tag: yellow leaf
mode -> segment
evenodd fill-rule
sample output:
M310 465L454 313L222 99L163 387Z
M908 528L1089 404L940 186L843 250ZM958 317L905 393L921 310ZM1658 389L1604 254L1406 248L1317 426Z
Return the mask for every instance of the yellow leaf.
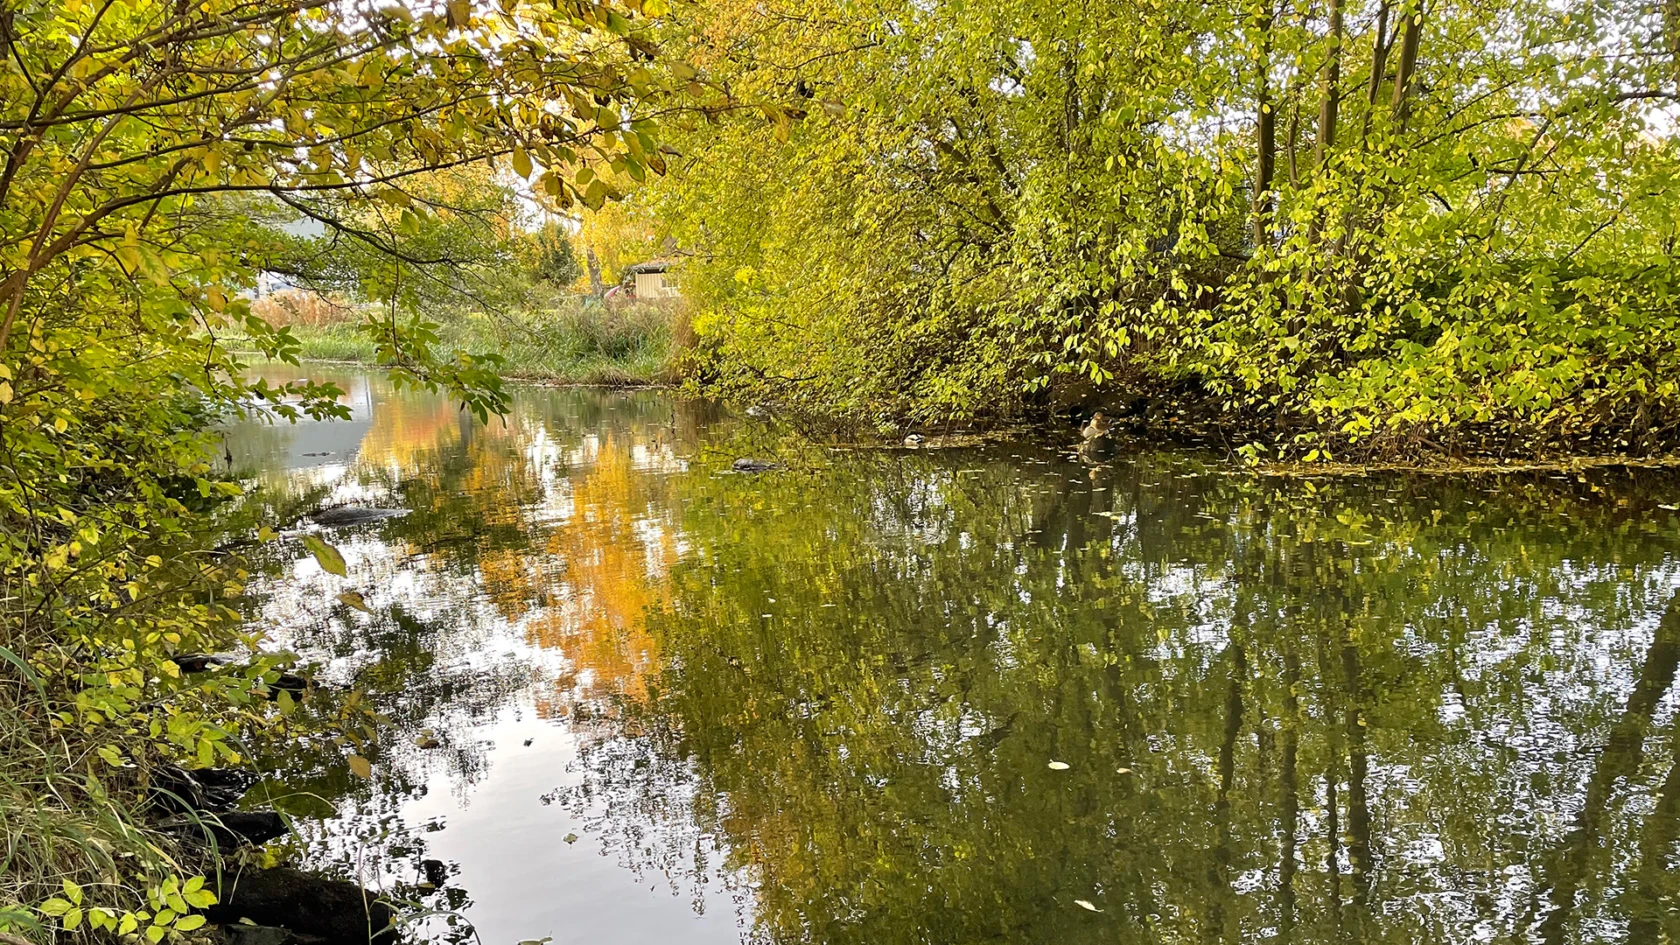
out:
M348 757L347 761L350 769L353 773L362 778L371 778L372 771L371 762L359 755L353 754Z
M312 554L324 570L338 576L346 576L347 572L345 561L339 551L333 546L313 535L304 535L301 540L306 549Z
M347 590L337 595L337 599L348 606L366 613L373 613L365 601L363 595L353 590Z
M522 178L528 178L532 171L532 162L530 157L523 147L516 146L512 152L512 163L514 171Z

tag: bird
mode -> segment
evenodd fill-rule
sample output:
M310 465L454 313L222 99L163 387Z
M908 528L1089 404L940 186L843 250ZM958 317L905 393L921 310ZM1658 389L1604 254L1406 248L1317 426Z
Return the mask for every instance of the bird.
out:
M1087 442L1107 435L1111 429L1113 421L1100 411L1096 411L1081 431L1082 436Z

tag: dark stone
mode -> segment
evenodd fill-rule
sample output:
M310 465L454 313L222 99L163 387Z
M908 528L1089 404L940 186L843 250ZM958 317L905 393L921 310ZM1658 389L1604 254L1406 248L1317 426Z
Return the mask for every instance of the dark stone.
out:
M771 461L752 458L739 458L732 463L732 471L740 473L755 473L769 471L779 468L781 464Z
M439 887L446 885L449 875L447 865L440 860L434 859L424 859L420 864L427 882L434 886Z
M258 778L252 773L228 769L200 769L191 771L174 766L166 766L155 771L151 778L152 800L161 809L182 813L200 811L224 811L233 808Z
M188 673L201 673L235 666L232 658L218 654L189 654L171 658L182 671ZM281 672L273 682L263 684L263 694L270 700L275 699L279 691L284 690L299 696L305 695L315 687L313 680L297 674Z
M288 673L282 673L274 681L266 684L268 698L272 700L277 697L278 692L283 690L296 695L306 694L314 688L313 681L300 675Z
M360 945L390 943L395 939L391 906L379 900L376 894L350 882L331 879L289 868L274 868L224 872L221 876L221 901L206 910L209 919L229 927L243 918L261 925L282 927L302 937L309 936L326 945Z
M409 511L402 509L386 509L356 506L341 506L314 511L307 516L314 522L324 527L348 527L407 515Z
M215 654L187 654L171 658L181 671L189 673L201 673L230 663L229 658Z
M298 936L290 930L281 927L236 923L221 926L222 938L226 945L303 945Z
M229 850L243 846L256 846L285 835L290 831L282 815L272 811L225 811L178 815L163 822L159 826L189 842L212 846L219 850Z

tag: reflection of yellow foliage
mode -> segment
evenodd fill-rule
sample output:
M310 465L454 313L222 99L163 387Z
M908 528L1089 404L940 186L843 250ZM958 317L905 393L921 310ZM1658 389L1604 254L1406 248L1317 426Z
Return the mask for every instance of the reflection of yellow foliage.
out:
M511 623L524 621L530 643L564 652L572 667L556 688L585 698L621 695L640 701L647 695L647 675L656 669L657 651L645 625L649 609L663 605L670 595L664 578L678 555L672 504L653 492L674 480L651 471L672 465L670 449L655 436L586 437L564 450L567 476L548 480L533 452L534 444L553 444L541 418L514 413L490 424L475 424L447 401L397 396L381 402L379 418L361 444L360 463L397 472L405 479L434 477L429 510L502 535L498 540L475 542L471 551L486 595L500 616ZM564 711L564 700L538 707L545 712ZM557 516L530 512L545 506Z
M610 437L601 447L591 471L573 481L573 515L547 538L546 551L566 563L554 605L529 623L531 642L565 651L580 671L588 674L589 687L600 694L617 693L639 700L646 696L646 676L657 664L657 652L645 626L648 609L666 602L669 592L663 578L677 555L670 522L648 520L647 477L634 473L630 448L617 449Z
M415 399L400 400L381 406L377 423L372 424L361 444L360 459L362 463L404 471L409 476L422 467L420 455L437 451L460 439L461 433L459 411L447 400L437 401L433 409L422 410ZM437 399L428 397L428 403Z
M527 566L527 552L515 549L488 549L479 554L478 566L487 591L500 614L510 621L518 619L526 613L535 597L536 590Z

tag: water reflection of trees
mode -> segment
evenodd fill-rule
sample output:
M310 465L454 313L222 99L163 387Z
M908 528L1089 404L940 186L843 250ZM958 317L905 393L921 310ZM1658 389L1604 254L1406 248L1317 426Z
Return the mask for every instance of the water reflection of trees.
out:
M1093 474L1059 463L1022 483L1014 456L973 455L844 464L821 475L684 480L682 533L689 548L648 628L662 668L628 716L645 738L603 740L588 792L615 798L618 825L640 845L673 797L687 798L705 841L755 882L759 932L777 941L1285 940L1398 942L1628 937L1647 941L1670 926L1673 802L1650 802L1673 773L1670 691L1680 610L1658 627L1677 580L1671 520L1636 488L1619 505L1573 483L1500 481L1497 499L1479 482L1273 484L1150 459Z
M346 536L382 549L388 569L357 572L364 586L402 585L368 618L345 612L317 637L300 636L393 719L376 786L299 750L297 784L388 820L390 797L424 784L414 732L438 728L449 769L467 781L482 770L472 726L523 691L530 669L470 657L503 633L563 655L563 671L540 684L541 708L590 737L585 784L558 797L590 810L627 866L697 889L724 871L750 883L755 936L774 941L866 942L1087 940L1369 942L1664 940L1676 936L1674 694L1680 615L1659 621L1680 579L1674 517L1650 499L1675 485L1546 479L1278 482L1222 474L1181 456L1143 456L1092 470L1030 449L842 456L829 467L750 478L681 469L720 434L659 397L614 401L541 393L522 398L505 424L474 425L448 406L416 398L412 415L365 442L351 477L361 491L383 491L412 514Z
M678 471L673 445L698 429L664 398L625 397L606 407L597 393L530 392L506 419L480 425L448 403L423 394L381 390L377 418L350 465L339 476L272 478L260 496L275 522L295 519L304 497L313 504L369 501L408 509L407 516L332 532L374 613L365 615L331 602L339 582L321 575L260 585L252 607L281 643L304 654L329 689L299 710L296 739L268 746L261 763L275 776L260 792L266 800L309 817L339 814L324 832L301 820L318 860L341 860L365 881L414 879L425 848L424 825L402 823L402 803L450 781L463 788L484 775L486 745L475 730L538 686L540 707L579 704L602 725L614 711L607 697L634 691L649 659L634 638L659 575L648 570L673 551L655 524L660 474ZM347 693L381 720L364 744L332 746L308 733L330 728L313 717L341 715ZM566 667L558 681L534 678L539 660L509 658L511 640L561 649ZM373 780L354 777L344 760L352 749L373 761ZM395 859L379 862L387 846Z

